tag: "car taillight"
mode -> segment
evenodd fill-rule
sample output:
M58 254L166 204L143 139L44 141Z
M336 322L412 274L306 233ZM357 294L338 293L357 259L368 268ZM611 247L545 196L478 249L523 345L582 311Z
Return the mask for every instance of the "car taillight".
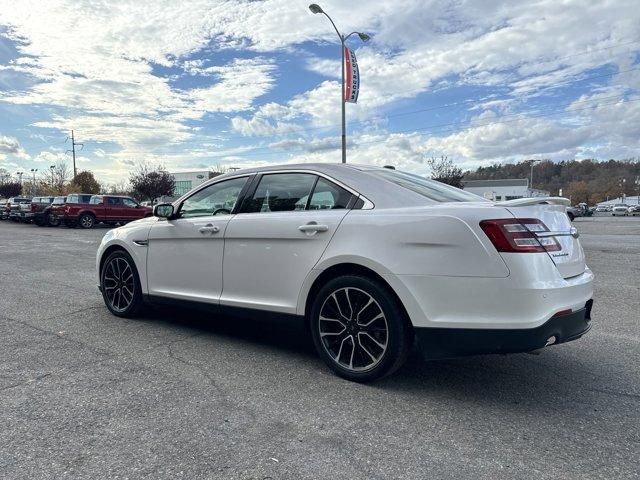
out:
M537 219L524 218L526 219L506 219L486 220L480 221L480 226L485 233L499 252L524 253L538 253L547 251L557 251L561 249L560 245L553 236L536 236L541 233L550 231L543 222Z

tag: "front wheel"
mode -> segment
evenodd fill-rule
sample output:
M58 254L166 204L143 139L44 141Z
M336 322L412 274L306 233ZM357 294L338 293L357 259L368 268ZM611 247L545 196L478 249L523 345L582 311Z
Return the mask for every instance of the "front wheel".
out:
M412 327L394 296L380 283L367 277L352 275L346 275L331 280L319 291L314 301L310 314L311 330L315 346L320 356L331 369L340 376L349 380L363 382L376 380L394 372L404 363L412 346L413 332Z
M117 250L109 255L105 261L100 276L100 285L104 301L107 307L114 315L122 317L134 317L139 313L143 306L142 295L139 276L133 260L129 254L122 250Z

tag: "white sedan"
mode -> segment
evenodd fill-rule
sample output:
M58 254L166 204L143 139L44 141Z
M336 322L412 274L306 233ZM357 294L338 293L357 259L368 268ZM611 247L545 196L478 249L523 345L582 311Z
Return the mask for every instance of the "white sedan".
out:
M220 312L249 312L257 318L267 313L304 321L320 356L334 372L353 381L369 381L390 374L402 365L416 339L425 359L435 359L477 354L523 352L576 339L589 330L594 278L586 263L577 232L565 214L566 198L535 198L493 202L438 182L387 168L337 164L306 164L250 169L216 177L171 204L156 205L153 216L106 232L97 254L97 275L106 307L117 316L134 316L148 303L202 303Z

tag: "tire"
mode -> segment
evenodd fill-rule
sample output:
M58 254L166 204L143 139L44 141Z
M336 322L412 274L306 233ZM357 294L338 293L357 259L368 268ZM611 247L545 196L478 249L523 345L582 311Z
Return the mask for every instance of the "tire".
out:
M81 228L86 229L90 229L94 227L95 223L95 218L93 215L89 214L83 214L79 217L78 222L78 224Z
M404 364L413 344L413 329L402 308L395 297L385 286L370 278L357 275L344 275L331 280L317 293L312 305L309 321L314 344L320 356L333 372L346 379L358 382L367 382L377 380L394 372Z
M100 287L105 304L111 313L120 317L129 318L137 316L141 311L144 305L143 302L139 276L134 261L128 253L122 250L117 250L109 255L104 262L102 270L100 273Z
M61 222L60 218L56 216L48 215L47 217L48 221L48 225L52 227L56 227L60 226Z

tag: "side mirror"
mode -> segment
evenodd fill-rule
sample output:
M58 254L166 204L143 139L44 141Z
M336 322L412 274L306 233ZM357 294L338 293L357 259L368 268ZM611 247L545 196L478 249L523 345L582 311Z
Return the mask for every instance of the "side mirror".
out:
M166 218L168 219L173 217L174 213L174 206L169 203L162 203L154 206L153 211L153 215L160 218Z

